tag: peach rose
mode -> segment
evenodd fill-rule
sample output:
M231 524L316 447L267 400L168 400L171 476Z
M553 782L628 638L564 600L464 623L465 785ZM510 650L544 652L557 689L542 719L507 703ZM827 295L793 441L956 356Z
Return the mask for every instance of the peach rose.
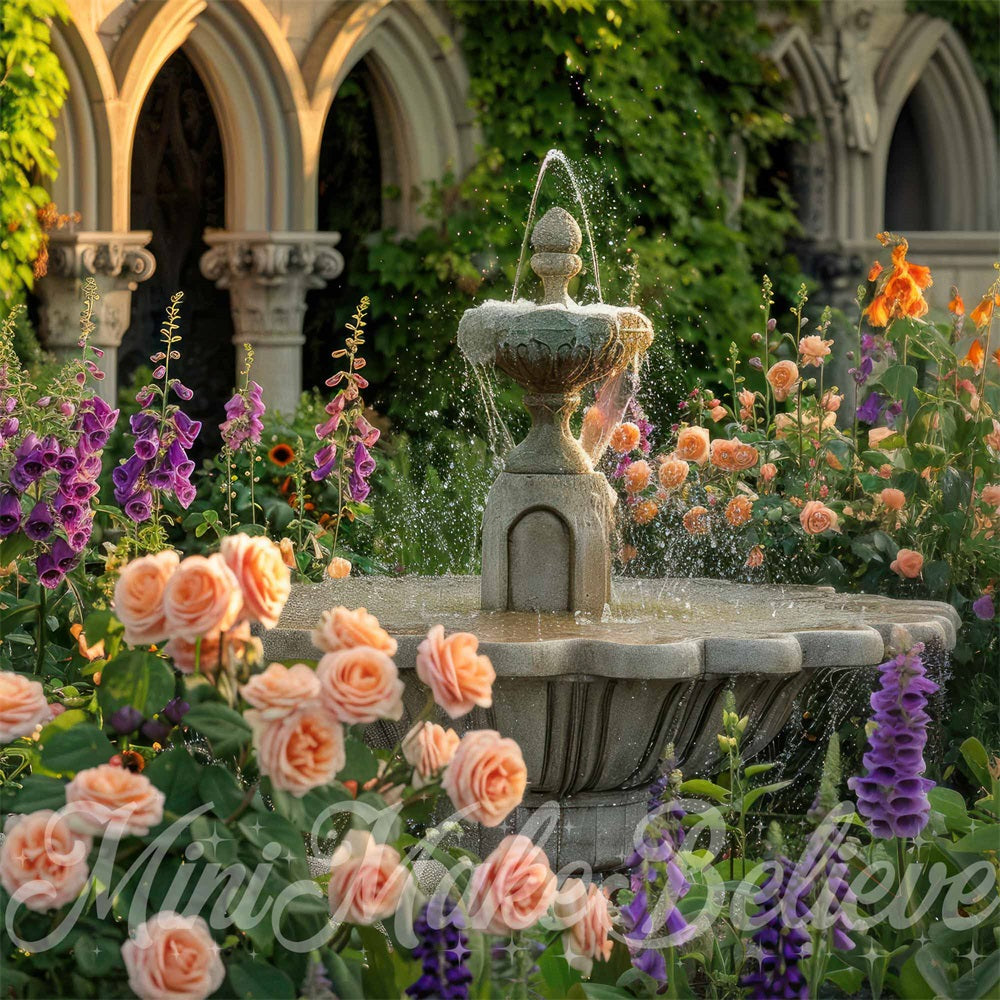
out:
M115 586L113 604L115 614L123 624L125 641L132 645L146 645L159 642L171 635L166 620L163 600L166 584L178 567L180 560L177 552L165 550L133 560L123 567Z
M756 568L762 565L764 561L764 547L758 544L753 546L748 554L745 566L749 568Z
M92 845L90 836L73 831L65 816L51 810L39 810L27 815L9 816L4 829L6 836L0 849L0 882L7 893L30 910L41 912L62 907L77 897L89 878L88 858Z
M469 713L475 706L488 709L492 704L492 686L496 676L492 663L487 656L478 653L478 639L470 633L460 632L446 637L443 626L437 625L431 628L426 638L419 644L416 662L416 671L421 681L430 687L435 701L453 719Z
M105 764L79 771L66 787L67 815L74 827L88 833L107 837L144 836L163 819L165 796L145 775L134 773L125 767Z
M594 960L608 961L613 948L613 943L609 936L612 926L606 893L592 883L586 883L577 878L567 878L557 893L553 908L554 916L565 929L562 937L565 957L570 967L579 970L584 977L590 977Z
M403 739L402 748L404 758L415 768L412 781L413 787L419 789L450 763L459 744L459 737L453 728L445 729L440 725L427 721L412 728Z
M627 454L637 447L641 438L640 428L634 423L626 422L618 425L613 432L610 441L610 447L620 454Z
M757 464L759 457L757 449L750 445L735 439L730 440L718 439L711 443L710 456L712 464L725 471L734 472L744 471Z
M354 829L348 832L336 849L331 859L331 873L328 890L328 897L331 914L335 920L361 925L369 925L394 915L411 882L410 873L402 864L398 851L390 845L377 843L369 831Z
M820 335L809 335L801 338L799 344L799 354L803 365L821 367L824 362L824 358L829 355L833 340L824 340Z
M893 436L896 432L893 428L887 427L871 428L868 434L869 447L876 449L881 442Z
M894 488L884 488L878 495L880 501L888 510L899 511L904 507L906 500L905 494L901 490Z
M700 427L684 427L678 435L676 450L676 457L701 466L708 462L710 446L708 429Z
M267 629L275 627L290 593L291 581L290 570L283 557L280 547L266 537L237 534L222 538L219 552L236 578L243 596L243 604L239 616L257 622Z
M643 525L650 523L657 515L659 511L658 505L653 500L645 499L636 504L633 510L633 518L636 524Z
M593 455L604 435L606 423L605 416L599 406L594 405L587 408L583 417L580 439L580 444L585 453Z
M821 408L826 412L838 412L845 397L833 390L827 390L824 394L821 400Z
M744 389L739 390L737 398L740 405L740 419L745 421L751 419L754 415L756 399L756 394L750 390Z
M128 977L128 985L140 1000L204 1000L218 990L225 978L225 968L216 944L204 919L196 916L185 916L173 911L161 911L138 927L135 936L123 944L121 951Z
M501 737L498 732L491 730L473 730L464 734L445 772L442 785L453 805L467 817L488 827L498 826L522 801L527 782L527 771L520 748L515 740Z
M709 411L709 415L713 422L718 423L727 416L727 409L721 405L715 405Z
M807 534L817 535L829 530L839 531L838 525L838 515L819 500L811 500L804 505L800 513L800 523Z
M399 720L403 713L402 694L405 686L399 678L396 665L386 653L370 647L360 646L324 655L319 662L316 673L320 686L320 699L325 708L345 724L369 723L382 719Z
M243 599L236 578L221 555L217 553L207 557L196 555L186 557L170 577L164 589L163 602L168 636L193 641L200 637L213 636L230 628L238 619Z
M775 477L777 473L776 465L772 463L764 463L760 469L760 478L762 482L766 484L771 482Z
M23 675L7 671L0 671L0 744L7 744L20 737L31 735L39 724L47 723L50 718L50 712L42 684Z
M727 505L725 512L726 519L731 526L736 527L740 527L748 523L752 516L753 504L747 497L739 495L732 498Z
M702 506L694 506L683 516L683 523L686 530L693 535L700 535L707 534L710 529L708 510Z
M766 373L766 378L772 389L773 394L778 401L784 401L799 383L799 372L795 363L789 360L776 362Z
M319 698L320 684L315 671L305 664L298 664L288 667L280 663L272 663L263 672L252 677L240 689L245 700L256 709L260 710L262 718L267 721L283 717Z
M352 569L352 563L348 560L342 557L333 557L327 567L326 572L331 579L341 579L349 577Z
M524 835L511 835L504 838L494 851L473 871L468 890L468 910L470 926L485 933L506 935L532 927L545 915L556 896L556 879L544 851Z
M171 657L174 665L181 673L188 674L193 673L197 661L199 672L210 677L215 675L220 667L227 669L234 668L240 665L259 661L262 655L262 644L260 638L252 637L249 622L241 621L225 632L203 637L199 648L197 640L175 637L165 644L164 652Z
M261 774L268 776L273 787L300 798L312 789L329 784L344 767L346 759L342 726L320 705L306 705L294 713L270 720L265 719L262 711L250 710L243 715L253 730L253 741Z
M335 652L359 646L365 646L379 650L393 657L397 650L397 642L380 625L377 618L364 608L358 608L352 611L341 605L323 613L319 627L312 631L312 644L325 652Z
M984 487L980 493L982 502L989 506L997 508L997 512L1000 513L1000 484L991 484Z
M924 559L918 551L905 548L899 548L896 558L890 565L890 569L903 578L913 579L921 576Z
M688 462L673 456L664 460L659 466L658 475L660 484L664 489L671 490L679 488L687 479L690 467Z
M648 462L644 460L638 460L631 463L625 471L624 475L626 491L631 494L639 493L648 486L651 478L651 468Z

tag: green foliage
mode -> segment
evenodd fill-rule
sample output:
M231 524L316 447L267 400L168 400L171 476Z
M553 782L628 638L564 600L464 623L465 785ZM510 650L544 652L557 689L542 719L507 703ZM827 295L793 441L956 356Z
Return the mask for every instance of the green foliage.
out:
M413 236L381 232L360 249L347 273L356 290L377 287L372 324L380 354L371 363L372 378L381 391L376 403L413 435L431 435L440 424L455 426L464 404L454 391L462 369L453 345L458 319L478 298L509 295L539 162L550 148L560 148L575 163L593 226L607 299L626 302L637 277L636 301L652 316L658 333L652 364L668 392L676 381L667 373L677 343L686 363L712 374L735 330L752 331L758 307L752 273L764 263L790 287L796 266L782 251L796 224L791 201L781 182L764 182L776 145L794 139L797 128L782 110L783 84L764 53L770 38L753 3L664 4L618 0L610 4L453 3L483 142L477 164L463 181L448 179L430 190L420 208L429 224ZM547 175L539 211L553 199L581 214L559 165ZM576 297L594 299L592 274L579 278Z
M39 177L52 179L59 166L51 145L56 133L54 121L65 99L69 83L50 45L50 24L54 18L68 19L68 9L63 0L4 0L0 6L0 54L3 75L0 79L0 217L3 221L3 231L0 235L0 290L7 301L18 296L20 291L33 285L33 263L44 246L45 236L37 211L51 201L48 193L38 182Z

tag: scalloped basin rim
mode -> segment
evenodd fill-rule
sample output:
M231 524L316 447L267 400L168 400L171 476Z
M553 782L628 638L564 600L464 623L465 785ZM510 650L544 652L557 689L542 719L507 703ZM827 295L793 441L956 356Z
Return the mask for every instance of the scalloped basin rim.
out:
M403 670L414 667L417 647L431 625L442 624L447 631L473 631L500 676L590 676L642 680L679 680L747 674L781 676L807 669L873 666L883 661L895 628L904 627L915 641L936 641L948 650L954 647L960 618L951 606L939 602L898 600L869 594L839 594L829 587L747 585L693 578L614 579L612 603L600 620L568 615L483 611L479 606L479 576L396 577L372 576L294 586L278 627L264 636L265 655L272 660L318 657L309 635L324 611L335 606L366 607L398 641L397 663Z

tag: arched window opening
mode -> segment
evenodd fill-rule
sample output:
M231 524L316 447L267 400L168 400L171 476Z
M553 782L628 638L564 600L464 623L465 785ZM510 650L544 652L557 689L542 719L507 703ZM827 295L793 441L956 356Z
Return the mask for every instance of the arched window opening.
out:
M185 411L205 424L201 439L202 447L211 448L218 444L217 427L234 381L235 352L229 294L201 275L198 261L207 248L201 236L207 227L224 227L225 198L223 150L219 127L206 89L192 62L179 50L162 66L145 99L137 126L132 157L131 228L153 231L149 247L157 261L156 273L133 292L130 330L122 345L119 370L121 384L127 385L140 367L149 365L149 357L157 348L165 308L173 292L184 291L181 320L182 354L177 375L195 392Z
M919 99L912 93L900 112L891 141L887 165L885 191L885 224L887 229L898 232L911 232L935 229L935 199L929 172L931 162L920 116Z

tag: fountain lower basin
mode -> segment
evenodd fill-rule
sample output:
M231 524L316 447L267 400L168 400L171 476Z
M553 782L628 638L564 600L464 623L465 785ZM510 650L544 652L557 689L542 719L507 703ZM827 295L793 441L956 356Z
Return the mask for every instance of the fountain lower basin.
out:
M493 706L456 721L455 729L493 728L520 741L528 769L530 790L523 806L499 829L477 831L473 849L486 852L505 834L521 827L534 808L555 799L560 807L554 833L545 846L556 865L584 861L597 871L618 867L630 850L662 749L671 741L687 774L705 774L719 757L716 739L724 690L733 689L739 713L750 717L745 745L748 757L763 752L790 719L796 699L812 684L836 672L863 707L872 685L870 668L883 661L896 631L904 628L913 639L953 649L960 620L951 605L926 601L904 601L866 594L841 594L828 587L742 585L709 579L614 579L612 603L603 616L482 610L479 576L443 577L363 577L295 587L277 628L264 637L265 655L271 660L315 659L310 633L324 611L335 605L367 608L398 641L397 663L407 684L406 714L401 722L373 727L375 737L391 746L420 710L426 696L414 673L417 647L431 625L475 633L497 672ZM859 671L856 682L843 671Z

